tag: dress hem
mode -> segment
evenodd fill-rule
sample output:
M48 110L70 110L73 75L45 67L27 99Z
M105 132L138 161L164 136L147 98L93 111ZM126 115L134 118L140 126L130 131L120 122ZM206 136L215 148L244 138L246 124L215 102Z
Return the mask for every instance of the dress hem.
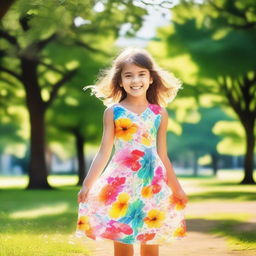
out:
M134 242L130 243L126 243L117 239L105 238L98 236L94 239L91 237L84 235L79 234L75 234L75 237L80 238L84 238L88 240L96 242L101 241L114 242L118 242L123 244L138 245L136 244L155 245L162 245L169 244L173 242L178 240L182 240L188 237L187 236L187 235L182 236L178 237L172 237L162 242L154 243L145 242L141 242L138 240Z

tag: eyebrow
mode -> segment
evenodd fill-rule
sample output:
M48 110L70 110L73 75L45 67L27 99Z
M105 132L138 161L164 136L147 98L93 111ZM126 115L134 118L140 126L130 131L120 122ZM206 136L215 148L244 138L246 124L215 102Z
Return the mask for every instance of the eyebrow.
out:
M124 75L133 73L128 71L124 73ZM146 71L142 70L144 71L139 71L139 73L146 73Z

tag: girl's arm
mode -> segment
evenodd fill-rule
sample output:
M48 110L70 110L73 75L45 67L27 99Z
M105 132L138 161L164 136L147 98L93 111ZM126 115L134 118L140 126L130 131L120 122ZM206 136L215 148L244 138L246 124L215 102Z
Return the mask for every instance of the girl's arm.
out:
M93 184L97 179L102 172L106 165L108 161L112 151L114 140L114 130L113 113L112 109L110 107L105 109L103 116L103 132L101 144L99 149L93 160L86 177L83 182L83 187L91 188Z
M167 180L168 186L172 189L173 193L178 191L183 189L182 188L176 176L171 163L168 156L167 152L166 137L168 122L168 113L166 109L162 107L161 114L161 121L160 125L158 129L157 142L157 150L158 154L165 166L167 173Z

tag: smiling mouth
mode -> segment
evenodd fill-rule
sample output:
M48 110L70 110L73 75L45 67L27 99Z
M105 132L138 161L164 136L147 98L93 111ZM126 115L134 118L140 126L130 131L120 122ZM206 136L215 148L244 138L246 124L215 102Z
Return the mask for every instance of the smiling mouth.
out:
M133 90L138 90L142 88L144 86L131 86L130 88Z

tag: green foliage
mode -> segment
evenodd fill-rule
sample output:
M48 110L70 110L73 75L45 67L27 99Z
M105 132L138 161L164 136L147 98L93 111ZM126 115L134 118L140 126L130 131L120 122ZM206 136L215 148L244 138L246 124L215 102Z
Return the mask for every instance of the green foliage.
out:
M87 143L95 143L99 141L101 131L103 106L100 102L82 91L83 86L94 83L98 71L109 63L110 59L115 53L114 41L117 36L121 26L128 22L131 27L129 33L133 34L142 26L143 16L147 12L144 8L134 5L133 1L129 0L124 3L116 0L100 1L88 1L74 0L70 1L60 0L33 1L21 0L15 2L3 19L0 25L1 60L0 69L1 74L0 85L1 108L8 108L11 104L10 98L18 99L17 92L23 105L25 105L25 97L41 98L45 104L51 97L51 93L58 82L70 71L77 70L76 74L57 90L55 101L52 108L48 108L46 120L48 141L69 143L72 141L69 129L79 129ZM36 67L36 75L34 82L39 86L32 91L23 90L24 83L32 82L20 79L22 75L21 59L31 60ZM17 130L22 129L19 121L13 126L14 119L5 127L13 127ZM5 133L5 145L15 131L8 129L9 133ZM69 145L68 150L70 155L75 154ZM39 94L29 96L27 95L35 92ZM18 111L17 115L24 115ZM91 115L92 109L95 114Z
M209 154L213 153L217 153L217 145L221 138L217 136L213 133L213 128L216 123L220 120L233 120L227 116L224 111L223 111L218 107L214 108L199 108L199 114L200 118L195 123L183 122L181 126L182 128L182 134L179 136L170 133L168 136L169 153L174 159L178 158L181 153L195 152L201 155Z
M198 29L196 26L195 20L190 20L183 24L174 24L174 34L168 35L167 40L168 50L169 56L175 56L189 52L194 62L198 64L199 70L198 75L202 77L209 77L216 78L222 75L240 75L256 67L254 60L256 58L256 54L254 50L254 46L256 43L256 35L253 30L232 30L224 37L217 39L213 38L216 29L206 28L202 28Z

